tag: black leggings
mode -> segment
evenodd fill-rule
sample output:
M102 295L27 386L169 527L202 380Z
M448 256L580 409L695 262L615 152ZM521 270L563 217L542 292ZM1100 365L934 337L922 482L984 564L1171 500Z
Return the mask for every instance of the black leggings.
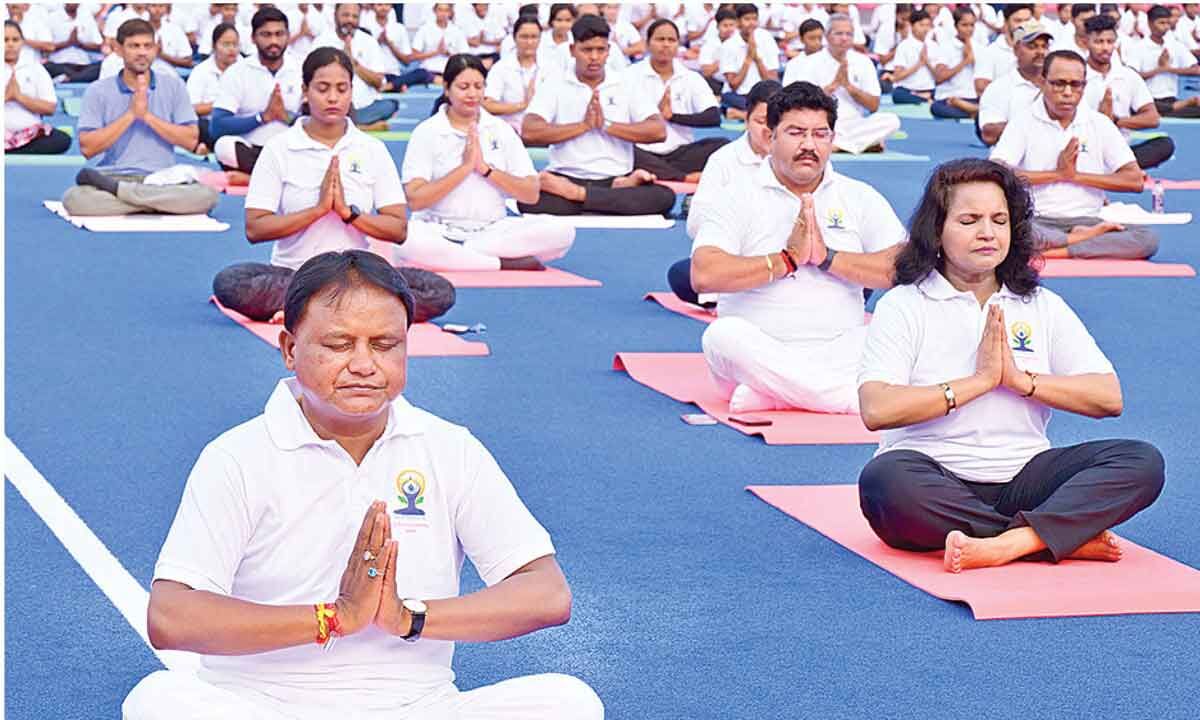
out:
M1096 535L1128 519L1158 498L1164 483L1164 461L1158 450L1148 443L1130 440L1103 440L1047 450L1033 457L1012 480L1006 483L975 483L962 480L926 454L910 450L894 450L875 456L862 471L859 482L861 510L877 535L888 545L902 550L927 551L943 548L947 534L955 529L974 537L992 537L1014 528L1030 526L1047 546L1050 560L1062 560Z
M586 189L584 202L577 202L543 191L537 203L531 205L522 203L517 204L522 213L562 215L598 214L611 215L633 215L668 214L675 205L675 193L663 185L647 184L625 188L612 188L613 178L586 180L555 173Z
M69 148L72 141L71 137L59 129L53 129L49 135L43 135L38 137L26 144L17 148L4 151L11 154L26 154L47 155L64 154Z
M711 137L702 139L683 145L668 153L662 154L650 152L634 146L634 168L644 169L652 173L660 180L683 181L688 174L702 171L709 157L730 141L726 138Z
M1161 116L1188 118L1200 118L1200 107L1194 106L1187 107L1180 110L1174 110L1173 107L1178 98L1175 97L1162 98L1155 99L1155 104Z
M1131 146L1139 167L1143 169L1153 168L1163 163L1173 155L1175 148L1173 140L1168 137L1159 137Z
M89 83L98 79L101 66L100 62L84 65L46 62L43 67L52 78L62 75L66 76L68 82L77 83Z

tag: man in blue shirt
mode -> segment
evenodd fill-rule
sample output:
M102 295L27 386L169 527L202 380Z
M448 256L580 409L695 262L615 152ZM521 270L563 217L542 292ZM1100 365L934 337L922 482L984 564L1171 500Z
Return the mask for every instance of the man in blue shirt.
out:
M201 184L144 184L145 177L175 164L174 145L193 150L199 142L197 120L184 84L177 76L150 71L157 49L153 26L144 20L132 19L123 23L116 34L117 49L124 57L124 69L117 76L92 83L85 93L78 126L80 149L87 158L100 157L96 165L80 170L76 182L63 196L64 208L73 215L119 215L137 213L191 214L208 212L217 202L217 192Z

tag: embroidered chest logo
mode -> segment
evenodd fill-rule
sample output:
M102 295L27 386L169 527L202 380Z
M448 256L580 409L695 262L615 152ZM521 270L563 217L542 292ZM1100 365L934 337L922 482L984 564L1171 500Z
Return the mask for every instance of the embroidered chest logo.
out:
M607 97L607 105L611 107L616 107L616 98L613 94Z
M1018 352L1034 352L1032 345L1032 336L1033 332L1031 326L1027 323L1023 321L1016 321L1011 324L1010 330L1012 338L1011 350Z
M843 209L830 209L827 213L827 227L830 229L845 229L845 217Z
M492 151L499 151L500 148L498 139L494 137L490 137L488 141L489 146Z
M364 172L361 160L356 157L348 158L348 172L354 174L361 174Z
M418 506L423 505L425 501L426 479L421 473L415 470L405 469L397 476L395 483L397 491L398 508L392 512L397 515L412 516L425 516L425 511Z

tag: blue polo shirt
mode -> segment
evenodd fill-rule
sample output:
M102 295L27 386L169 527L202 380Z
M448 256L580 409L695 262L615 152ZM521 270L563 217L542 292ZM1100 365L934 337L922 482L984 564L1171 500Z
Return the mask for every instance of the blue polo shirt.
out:
M125 133L95 160L95 167L105 170L133 174L147 174L177 164L173 146L142 121L135 121ZM122 72L118 75L91 83L84 95L78 126L79 133L107 127L129 110L134 92L124 81ZM150 71L148 111L157 117L178 125L197 124L197 117L190 101L184 82L178 76Z

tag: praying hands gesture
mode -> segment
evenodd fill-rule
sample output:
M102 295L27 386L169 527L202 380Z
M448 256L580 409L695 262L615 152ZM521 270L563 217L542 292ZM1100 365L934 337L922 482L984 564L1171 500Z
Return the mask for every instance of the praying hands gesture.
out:
M149 77L148 73L143 73L137 76L136 86L133 93L130 109L135 119L142 120L149 114L148 105L148 93Z
M524 97L522 105L522 109L527 109L536 92L537 77L536 70L534 75L524 89Z
M1098 111L1115 122L1117 119L1115 116L1113 109L1113 101L1111 87L1106 87L1103 97L1098 107Z
M349 217L351 213L345 200L343 187L341 181L339 160L337 156L333 156L323 178L317 208L322 211L322 215L332 211L344 219Z
M1079 140L1073 136L1059 154L1056 171L1060 181L1069 182L1075 180L1079 148Z
M990 305L982 337L977 352L976 374L987 381L989 390L999 387L1004 387L1021 396L1027 396L1031 391L1033 381L1028 374L1018 369L1008 339L1003 309L996 305Z
M10 74L10 78L6 86L5 95L5 102L13 101L17 99L20 94L20 90L18 85L15 71Z
M379 613L385 598L395 597L395 559L397 547L391 536L391 522L387 514L386 504L381 501L375 501L368 507L339 586L339 593L335 606L342 635L351 635L374 623L378 624ZM392 568L390 590L386 585L388 567Z
M288 114L284 104L280 86L276 82L268 101L267 107L261 114L264 125L273 121L277 121L287 123L288 118Z
M478 134L478 128L477 124L473 124L468 131L467 141L464 149L463 162L464 166L471 168L472 172L477 173L481 175L487 171L488 167L483 157L483 153L481 143Z
M786 251L799 266L808 265L818 265L825 260L827 252L816 217L814 204L812 195L807 193L801 197L801 208L788 240Z
M755 33L751 33L750 37L747 43L747 63L754 62L758 59L758 52Z
M670 89L668 86L664 92L659 104L659 109L663 119L668 121L672 118L673 114L671 102L671 96Z
M588 105L585 115L584 121L590 129L603 131L604 125L604 117L598 90L593 90L592 98Z
M1164 48L1158 59L1157 70L1160 72L1170 71L1171 67L1171 58L1169 49L1164 42Z

